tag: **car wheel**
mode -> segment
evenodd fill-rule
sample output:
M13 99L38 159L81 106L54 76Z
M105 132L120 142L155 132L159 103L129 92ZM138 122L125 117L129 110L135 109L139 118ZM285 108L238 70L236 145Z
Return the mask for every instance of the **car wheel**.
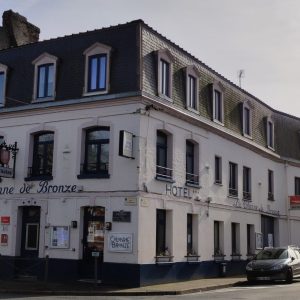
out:
M291 268L289 268L286 273L286 280L285 278L286 283L290 284L291 283L293 282L293 272Z

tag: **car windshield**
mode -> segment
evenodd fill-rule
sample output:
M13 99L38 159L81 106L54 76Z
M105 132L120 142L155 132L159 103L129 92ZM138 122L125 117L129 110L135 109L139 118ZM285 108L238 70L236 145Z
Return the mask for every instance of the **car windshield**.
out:
M288 251L285 249L266 249L258 253L255 259L258 260L263 260L280 259L284 259L288 258Z

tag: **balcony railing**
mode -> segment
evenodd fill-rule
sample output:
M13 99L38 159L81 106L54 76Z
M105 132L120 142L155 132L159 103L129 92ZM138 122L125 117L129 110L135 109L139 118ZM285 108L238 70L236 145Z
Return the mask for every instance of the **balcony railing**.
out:
M49 166L45 168L29 167L28 168L27 177L31 178L32 177L51 177L52 175L52 166Z
M173 170L170 168L165 167L161 166L158 166L157 164L156 169L156 177L168 180L171 180L173 176Z
M251 199L251 192L245 191L243 191L243 200L248 201L252 200Z
M109 165L108 163L84 163L80 165L80 174L89 174L106 173L106 174L108 173Z
M197 185L199 185L199 175L190 173L186 173L186 184Z
M238 195L238 190L233 188L229 188L229 192L228 190L229 196L232 196L237 197Z
M268 192L268 200L274 201L274 194L270 192Z

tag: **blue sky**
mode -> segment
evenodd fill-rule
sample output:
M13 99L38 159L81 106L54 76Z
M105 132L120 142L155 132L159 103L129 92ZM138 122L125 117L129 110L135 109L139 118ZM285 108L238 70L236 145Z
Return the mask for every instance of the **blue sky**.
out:
M300 91L299 87L300 53L300 1L295 0L159 0L28 0L0 0L0 13L6 10L11 9L27 17L30 22L41 28L41 39L46 39L127 22L136 19L142 19L152 27L188 51L233 82L238 83L237 73L239 69L245 69L245 77L242 81L242 87L249 92L274 108L300 117Z

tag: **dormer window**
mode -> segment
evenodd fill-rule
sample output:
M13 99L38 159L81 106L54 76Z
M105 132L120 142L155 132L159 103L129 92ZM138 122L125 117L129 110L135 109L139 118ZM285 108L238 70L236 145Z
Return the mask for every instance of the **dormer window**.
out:
M243 135L247 137L252 137L252 110L248 102L244 102L242 106L242 125Z
M271 118L267 118L266 121L266 131L267 143L267 147L273 150L274 150L274 124Z
M224 125L224 103L223 96L224 88L221 83L217 83L219 84L213 84L212 87L212 99L213 117L213 121L222 125Z
M198 85L199 77L200 76L198 70L193 66L188 66L186 69L186 105L187 109L192 110L196 112L198 112L199 91L199 83Z
M163 98L168 100L171 101L172 95L172 63L173 59L171 53L166 49L163 50L161 50L157 51L157 71L158 77L157 75L158 81L158 95Z
M0 107L5 105L6 85L7 71L7 66L0 64Z
M100 43L96 43L84 51L85 59L85 79L84 94L85 96L101 94L108 93L109 91L109 79L110 63L110 59L111 47Z
M56 75L57 61L57 57L54 56L47 53L44 53L37 58L33 62L35 69L34 82L34 86L33 101L45 101L54 100L55 96L56 88Z

